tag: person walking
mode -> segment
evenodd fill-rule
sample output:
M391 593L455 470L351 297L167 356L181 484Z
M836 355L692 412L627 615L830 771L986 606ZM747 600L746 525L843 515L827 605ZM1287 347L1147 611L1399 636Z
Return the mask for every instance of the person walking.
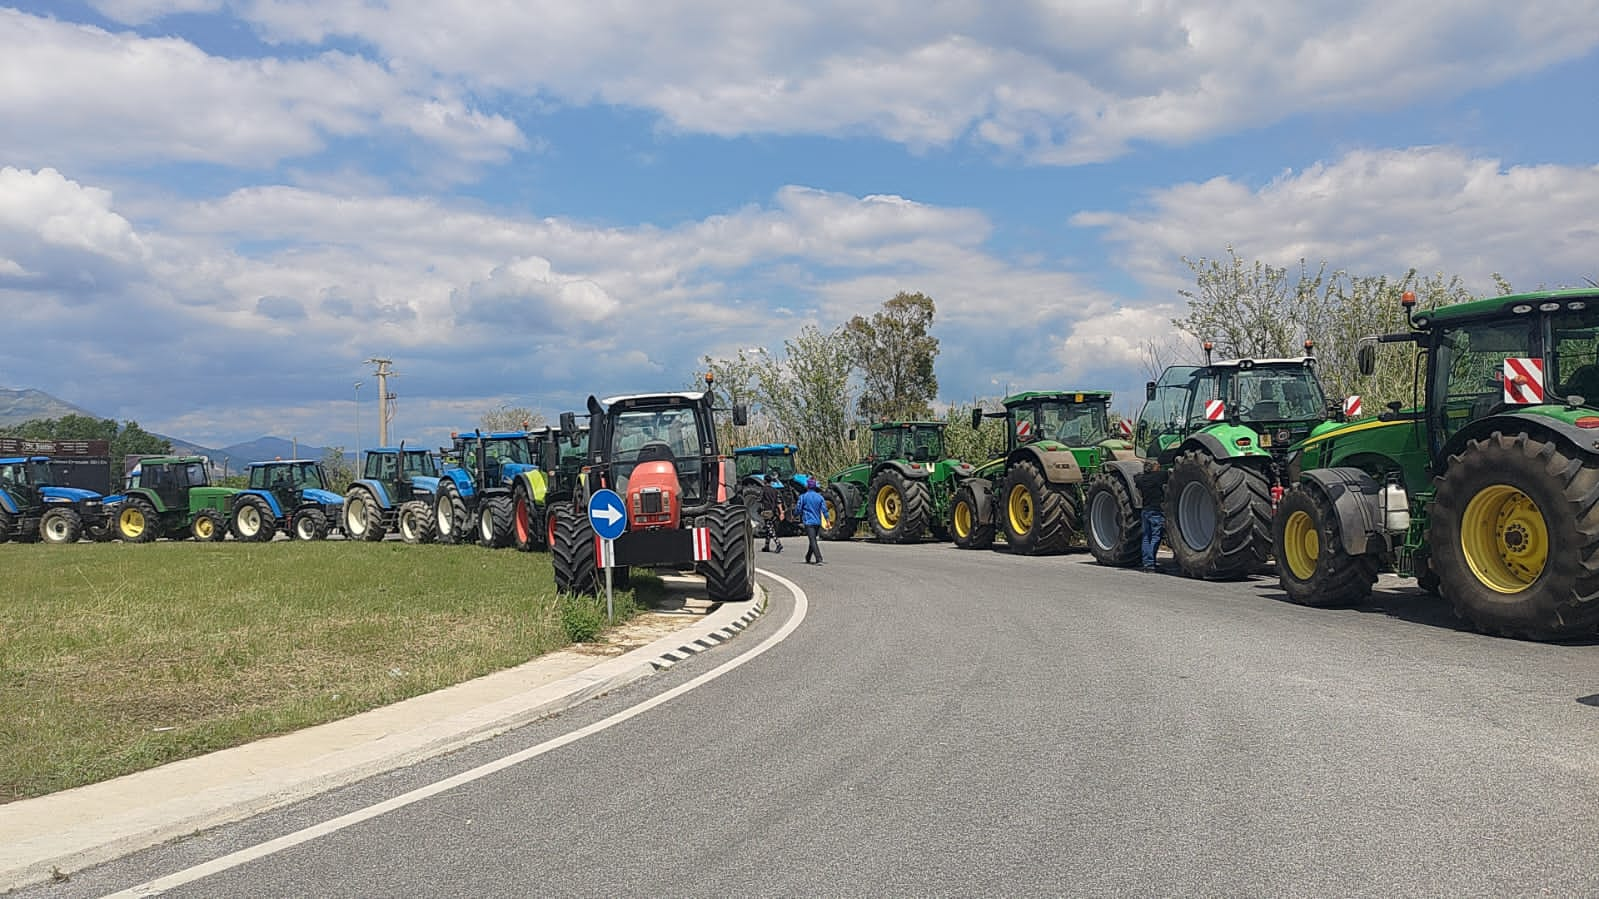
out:
M818 538L826 505L826 501L820 490L819 482L813 476L806 492L800 496L797 506L808 540L808 547L805 560L806 564L823 564Z
M1142 537L1141 570L1146 573L1158 573L1156 557L1164 532L1164 516L1163 511L1164 491L1167 474L1157 460L1149 459L1144 462L1144 471L1133 479L1142 501L1141 517Z
M763 482L760 501L760 512L763 522L763 531L764 543L761 552L774 552L773 545L775 540L775 552L780 554L782 550L780 523L786 516L779 490L781 482L777 474L769 474L768 479Z

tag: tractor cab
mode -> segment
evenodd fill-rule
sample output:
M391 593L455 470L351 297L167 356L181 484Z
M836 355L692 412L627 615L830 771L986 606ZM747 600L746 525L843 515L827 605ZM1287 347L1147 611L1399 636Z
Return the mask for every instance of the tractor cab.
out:
M488 433L476 432L455 434L451 454L462 467L477 474L476 480L483 485L498 485L509 482L518 475L535 468L530 438L526 431Z
M1310 435L1311 430L1329 418L1325 396L1314 370L1313 356L1269 359L1237 359L1198 366L1178 365L1167 367L1159 380L1146 384L1146 403L1138 419L1134 439L1140 455L1169 462L1191 434L1217 424L1243 425L1256 433L1259 447L1281 458L1290 445Z
M0 459L0 490L8 495L9 501L0 498L0 508L16 505L5 510L15 514L20 508L35 508L42 503L42 488L50 482L52 478L49 457L38 456L34 457L16 457Z
M635 510L654 509L633 522L636 527L675 526L680 515L693 515L726 498L731 487L722 474L709 394L685 393L610 397L602 403L591 397L590 477L623 495Z
M398 448L377 448L366 452L363 479L394 486L399 494L417 485L416 478L431 479L431 484L425 492L431 494L439 476L439 468L433 454L428 449ZM405 499L411 498L407 493L398 498Z
M330 482L320 462L308 460L290 460L251 464L249 468L248 489L272 493L285 507L298 504L304 491L320 491L332 495Z
M1081 467L1097 467L1100 457L1129 449L1129 444L1117 433L1112 432L1109 415L1112 393L1105 390L1081 390L1020 393L1004 398L1002 411L985 413L980 407L972 410L972 425L975 430L985 417L1006 419L1006 450L995 458L1011 458L1024 446L1047 451L1072 451Z
M885 422L871 425L871 447L867 462L890 459L903 459L919 463L930 463L945 459L945 439L944 434L947 424L943 422Z

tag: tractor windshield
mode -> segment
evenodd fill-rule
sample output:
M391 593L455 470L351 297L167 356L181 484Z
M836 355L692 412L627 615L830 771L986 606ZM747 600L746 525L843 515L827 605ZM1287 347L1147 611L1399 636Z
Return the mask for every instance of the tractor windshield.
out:
M26 479L24 483L35 486L49 485L53 482L49 463L44 461L33 461L26 464L24 471Z
M775 474L780 478L786 480L792 477L795 472L795 463L793 454L775 453L770 453L758 458L764 463L764 471L768 474Z
M525 438L499 438L485 440L485 454L491 460L496 460L501 463L507 463L532 464L528 442Z
M923 425L912 428L909 458L914 461L934 461L944 458L943 442L943 427Z
M419 476L428 477L438 477L438 470L432 454L425 451L408 451L404 452L403 465L403 477Z
M1180 365L1167 367L1158 382L1149 382L1146 402L1140 414L1135 433L1139 455L1156 457L1185 431L1189 413L1189 404L1198 367Z
M49 484L50 478L49 463L34 461L19 461L0 464L0 486L11 487L29 487Z
M702 447L713 447L709 421L701 423L692 407L624 409L612 418L610 457L617 484L624 489L626 480L638 463L646 461L668 461L675 465L685 502L695 505L704 500Z
M276 491L297 491L309 488L314 489L326 489L319 463L307 461L257 466L251 469L250 484L251 489L262 489Z
M1223 388L1230 394L1227 398L1239 408L1241 420L1246 423L1269 423L1317 419L1325 416L1325 400L1318 381L1310 367L1296 365L1260 365L1247 369L1238 369L1230 373L1232 384Z
M187 486L194 487L210 485L206 463L195 461L183 464L183 474Z
M1572 396L1581 396L1586 406L1599 406L1599 308L1591 310L1566 311L1550 316L1550 332L1547 342L1552 351L1548 353L1548 383L1552 385L1555 398L1563 400Z
M1439 331L1434 338L1432 367L1435 373L1429 388L1428 412L1431 418L1436 451L1451 436L1471 421L1487 416L1504 402L1503 372L1506 359L1528 357L1531 351L1535 320L1532 316L1519 316L1514 318L1470 321Z
M1073 447L1092 446L1106 439L1110 433L1107 406L1103 403L1077 403L1064 400L1050 400L1041 402L1038 409L1041 434L1046 437Z

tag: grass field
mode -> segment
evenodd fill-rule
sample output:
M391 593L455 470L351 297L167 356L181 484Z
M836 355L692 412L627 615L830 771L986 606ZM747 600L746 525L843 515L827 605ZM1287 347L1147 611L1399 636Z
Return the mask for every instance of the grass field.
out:
M341 542L278 543L0 545L0 567L8 580L0 600L0 803L40 795L335 719L515 665L562 646L604 621L603 601L556 599L548 556L508 550ZM633 614L633 594L618 591L618 619Z

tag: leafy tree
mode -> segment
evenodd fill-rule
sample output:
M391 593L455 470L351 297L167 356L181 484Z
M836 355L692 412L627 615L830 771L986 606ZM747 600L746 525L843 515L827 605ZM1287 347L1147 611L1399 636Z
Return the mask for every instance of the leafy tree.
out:
M125 455L151 455L168 454L173 451L171 441L145 431L135 421L125 421L122 428L111 441L110 447L114 467Z
M758 369L758 384L764 408L781 433L801 447L800 456L804 468L824 476L857 460L858 448L847 439L854 396L851 367L852 347L843 329L824 331L814 326L806 326L797 337L784 342L785 359Z
M514 407L504 403L484 413L480 418L479 427L486 432L499 432L522 431L541 426L546 422L544 416L525 407Z
M343 446L326 447L321 464L328 478L330 489L342 492L348 489L349 484L356 478L356 463L349 458Z
M942 419L948 423L945 434L946 456L975 464L979 464L1004 451L1006 444L1006 427L1003 419L993 418L983 418L979 428L974 430L971 426L971 409L980 407L989 412L999 411L1003 408L1000 396L974 400L974 404L957 404L950 407Z
M933 363L939 351L939 340L928 332L935 316L934 300L920 293L901 292L884 302L882 309L869 318L858 316L851 318L844 326L854 364L862 374L863 386L858 402L858 410L863 420L869 423L884 420L924 419L931 416L931 403L939 390Z
M24 422L6 430L5 435L38 440L103 440L108 442L113 480L120 481L123 475L122 462L127 455L158 455L172 453L171 441L147 432L134 421L125 421L120 428L114 419L101 419L73 414L57 419L37 419Z

